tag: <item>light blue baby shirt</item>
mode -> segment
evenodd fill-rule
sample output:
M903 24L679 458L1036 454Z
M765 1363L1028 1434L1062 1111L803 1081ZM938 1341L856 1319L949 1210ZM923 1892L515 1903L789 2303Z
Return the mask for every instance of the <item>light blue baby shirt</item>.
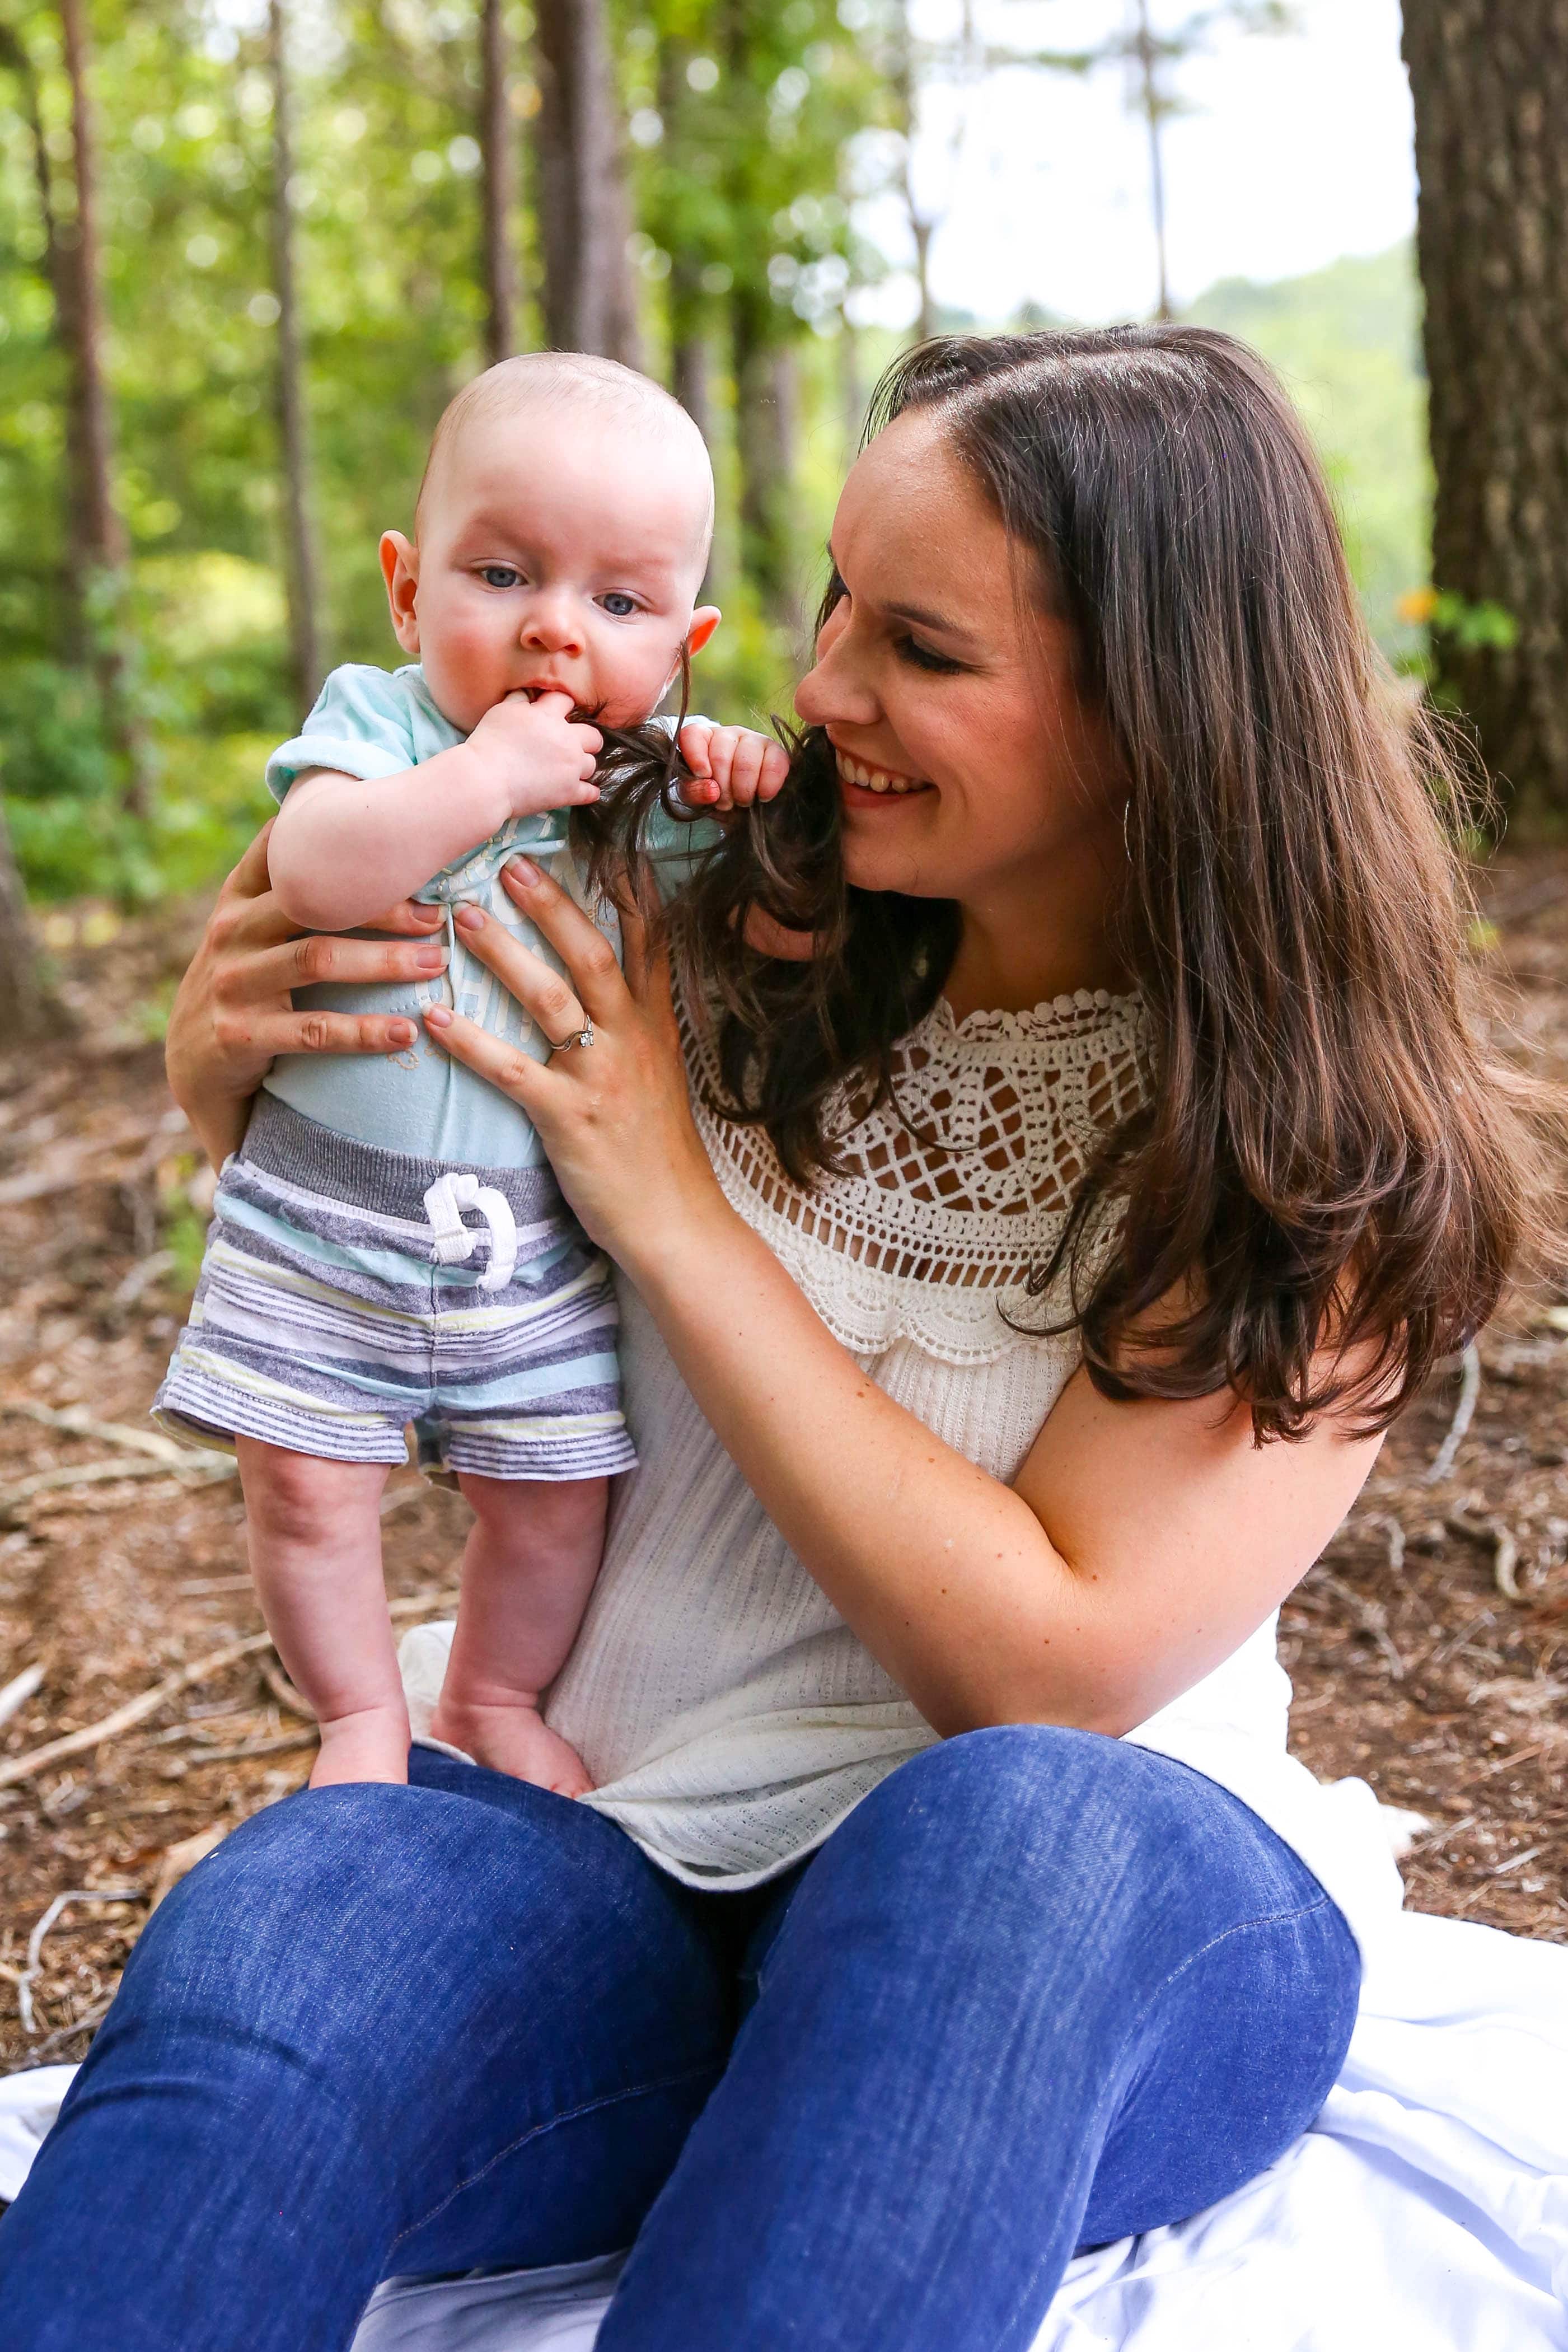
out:
M295 1005L350 1013L407 1015L416 1024L415 1044L392 1056L300 1055L279 1056L264 1083L267 1090L315 1121L362 1143L418 1157L487 1169L538 1165L546 1155L530 1120L489 1084L434 1046L420 1016L432 1006L451 1003L494 1035L543 1061L549 1045L506 990L463 947L458 934L447 973L419 983L324 984L294 991ZM370 781L401 774L465 740L436 706L417 664L392 671L351 664L331 673L300 734L271 755L266 782L280 803L300 772L324 768ZM547 861L563 887L584 904L580 877L567 845L569 812L558 809L516 820L434 877L414 895L426 901L475 903L559 972L560 961L497 881L501 865L517 851ZM589 909L620 948L613 909ZM682 864L700 844L683 840L670 845ZM711 826L692 828L711 840Z

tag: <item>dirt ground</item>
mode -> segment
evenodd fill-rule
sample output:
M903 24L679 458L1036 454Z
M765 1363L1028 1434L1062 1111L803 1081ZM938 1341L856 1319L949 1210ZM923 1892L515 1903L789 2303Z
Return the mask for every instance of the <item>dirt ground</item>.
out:
M158 1031L203 910L125 926L99 907L56 912L48 929L78 1027L70 1041L0 1065L0 2073L82 2055L152 1902L209 1843L304 1780L315 1736L271 1655L246 1575L239 1489L212 1456L194 1473L160 1455L146 1413L193 1280L212 1181L163 1087ZM1400 1424L1350 1520L1283 1612L1283 1654L1296 1683L1291 1744L1320 1776L1364 1775L1382 1798L1425 1818L1403 1868L1413 1906L1568 1941L1568 1283L1542 1296L1511 1298L1481 1340L1479 1401L1448 1475L1428 1481L1461 1391L1458 1372L1441 1380ZM1498 1041L1518 1061L1568 1083L1568 851L1500 859L1488 883L1483 953L1496 983ZM388 1590L404 1623L448 1610L465 1507L399 1472L389 1487L385 1524ZM94 1736L34 1767L34 1751L82 1730Z

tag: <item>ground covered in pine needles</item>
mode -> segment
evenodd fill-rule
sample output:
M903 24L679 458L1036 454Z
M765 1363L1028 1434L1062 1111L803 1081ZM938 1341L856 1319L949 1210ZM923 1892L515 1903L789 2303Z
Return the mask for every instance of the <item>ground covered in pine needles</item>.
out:
M49 1049L0 1060L0 2073L82 2054L152 1902L239 1822L299 1785L308 1770L314 1729L269 1650L246 1574L239 1488L214 1457L171 1460L145 1417L193 1278L212 1181L163 1087L158 1029L201 914L122 925L103 908L74 908L48 919L76 1032ZM1464 1391L1457 1370L1406 1416L1347 1525L1283 1612L1284 1654L1295 1680L1292 1745L1319 1775L1363 1774L1382 1798L1424 1817L1403 1868L1414 1906L1568 1943L1568 1288L1510 1301L1483 1339L1474 1412L1444 1475L1431 1478ZM1568 1083L1568 852L1500 859L1487 889L1500 1043L1521 1062ZM449 1612L466 1513L461 1502L399 1472L387 1490L387 1587L401 1622Z

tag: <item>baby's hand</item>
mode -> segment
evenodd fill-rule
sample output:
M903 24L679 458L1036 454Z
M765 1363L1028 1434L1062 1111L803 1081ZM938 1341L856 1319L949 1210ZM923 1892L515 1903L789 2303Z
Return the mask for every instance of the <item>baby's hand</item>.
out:
M781 745L771 737L741 727L718 727L705 719L689 720L680 732L680 750L693 775L681 789L689 804L715 813L726 813L771 800L780 790L788 775L789 759Z
M592 778L602 739L598 730L586 723L570 721L570 699L564 692L548 692L532 698L521 691L510 694L483 715L467 740L467 751L479 756L507 797L510 816L524 817L552 809L591 803L600 796Z

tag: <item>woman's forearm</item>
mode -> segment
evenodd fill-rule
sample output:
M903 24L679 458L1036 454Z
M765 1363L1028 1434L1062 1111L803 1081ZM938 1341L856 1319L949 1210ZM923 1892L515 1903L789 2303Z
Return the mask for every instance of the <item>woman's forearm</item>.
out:
M714 1188L673 1239L670 1223L661 1220L656 1243L623 1261L704 1413L779 1529L852 1628L938 1731L946 1735L1001 1722L1041 1719L1120 1734L1147 1712L1103 1612L1056 1549L1033 1510L1009 1488L948 1447L877 1387L832 1338L782 1266Z

